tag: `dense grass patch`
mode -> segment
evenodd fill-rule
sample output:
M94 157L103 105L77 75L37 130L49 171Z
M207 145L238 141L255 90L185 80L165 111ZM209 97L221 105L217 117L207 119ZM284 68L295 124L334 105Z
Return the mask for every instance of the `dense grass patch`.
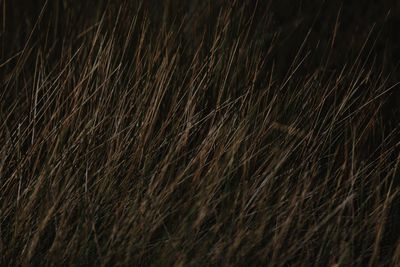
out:
M1 0L0 122L0 265L53 266L63 265L136 266L242 266L395 266L400 264L400 202L399 191L400 145L399 40L396 33L400 12L396 1L354 3L334 1L201 1L121 1L39 1Z

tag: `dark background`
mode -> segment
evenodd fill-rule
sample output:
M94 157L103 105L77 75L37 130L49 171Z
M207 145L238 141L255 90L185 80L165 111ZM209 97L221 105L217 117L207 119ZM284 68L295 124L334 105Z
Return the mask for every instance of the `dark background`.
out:
M11 1L1 0L1 63L7 60L22 50L27 42L40 44L48 49L56 59L66 42L80 42L77 36L91 27L105 14L104 19L109 22L111 31L118 13L122 21L127 21L138 11L148 18L154 30L160 27L179 27L182 23L185 29L181 34L182 42L189 52L201 32L209 30L211 36L216 17L221 9L233 9L232 16L235 16L235 9L245 9L247 14L254 17L253 23L249 25L251 38L266 42L272 38L271 33L279 33L278 37L280 45L273 53L277 70L284 75L308 31L307 47L314 55L313 59L308 63L310 68L316 68L320 63L314 58L325 58L328 50L330 50L330 68L334 69L347 63L348 59L356 56L367 40L366 52L360 55L372 59L377 59L384 68L393 74L394 80L399 76L398 64L400 57L400 6L399 1L392 0L380 1L290 1L286 0L278 1L163 1L154 0L140 2L138 1L73 1L15 0ZM392 120L399 116L395 108L400 101L399 90L394 90L394 94L387 106L387 116ZM0 69L0 74L4 81L14 64L8 64ZM331 36L336 24L336 39L332 44ZM33 64L34 60L28 60L28 64ZM122 5L125 9L119 10Z

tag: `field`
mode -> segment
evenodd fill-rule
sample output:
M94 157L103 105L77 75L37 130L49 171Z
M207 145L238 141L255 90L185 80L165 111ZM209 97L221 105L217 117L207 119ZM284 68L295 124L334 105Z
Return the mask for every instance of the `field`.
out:
M0 266L343 266L400 266L400 39L397 28L400 23L400 3L396 1L291 1L287 0L249 1L152 0L144 1L88 1L0 0Z

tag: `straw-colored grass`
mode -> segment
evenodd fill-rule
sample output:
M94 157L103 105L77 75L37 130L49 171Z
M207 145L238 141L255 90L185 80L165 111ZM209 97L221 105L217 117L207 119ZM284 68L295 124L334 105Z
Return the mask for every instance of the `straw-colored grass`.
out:
M352 20L350 14L354 7L350 4L331 6L320 4L300 7L296 4L283 13L282 1L207 1L116 1L96 6L90 1L39 1L40 5L2 0L0 83L0 265L5 266L60 266L64 265L121 266L395 266L400 264L399 135L398 72L393 40L387 39L393 12L377 16L358 11Z

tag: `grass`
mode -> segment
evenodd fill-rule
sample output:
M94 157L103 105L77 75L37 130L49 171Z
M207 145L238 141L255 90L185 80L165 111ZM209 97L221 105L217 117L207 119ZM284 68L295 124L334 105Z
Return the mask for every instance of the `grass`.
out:
M366 0L364 4L311 2L290 4L286 1L182 1L111 1L96 5L87 0L79 4L70 1L41 1L31 2L1 0L0 127L0 265L17 266L93 265L98 266L242 266L396 266L400 264L399 167L400 126L398 53L399 41L394 33L398 11L394 3L384 0L381 5Z

